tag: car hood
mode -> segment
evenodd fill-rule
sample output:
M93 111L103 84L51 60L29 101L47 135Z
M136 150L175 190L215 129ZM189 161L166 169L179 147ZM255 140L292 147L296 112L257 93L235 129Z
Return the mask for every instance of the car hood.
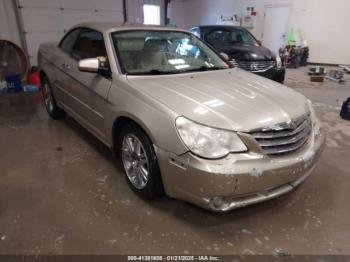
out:
M220 51L226 53L232 59L240 60L244 61L248 61L269 60L275 60L276 57L269 49L262 46L246 45L236 45L227 47L224 46L218 47Z
M223 129L247 132L260 128L267 127L280 123L287 122L304 114L308 111L308 103L305 97L289 88L270 80L239 69L230 69L225 70L175 75L151 76L128 76L128 81L131 86L139 91L165 105L177 114L202 124L209 126Z

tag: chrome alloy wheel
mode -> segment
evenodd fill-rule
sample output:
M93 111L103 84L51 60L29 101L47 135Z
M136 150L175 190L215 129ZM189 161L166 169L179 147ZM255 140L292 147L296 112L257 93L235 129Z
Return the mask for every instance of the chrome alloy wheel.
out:
M122 161L128 178L133 186L138 189L141 189L145 188L149 179L149 164L146 152L143 145L140 141L135 135L131 134L126 134L123 139L122 148Z
M53 112L54 109L53 98L49 84L46 82L45 81L43 90L44 94L44 98L46 107L49 112Z

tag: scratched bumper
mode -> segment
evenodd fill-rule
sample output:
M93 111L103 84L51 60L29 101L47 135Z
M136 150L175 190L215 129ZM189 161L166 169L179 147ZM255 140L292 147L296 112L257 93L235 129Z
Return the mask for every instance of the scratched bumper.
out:
M177 156L157 149L157 154L160 165L165 190L169 196L187 201L213 211L222 212L257 203L277 197L291 191L308 177L312 172L321 154L324 144L324 134L320 128L316 135L314 130L308 142L301 150L289 155L280 157L271 157L251 151L245 154L232 154L224 159L218 160L208 160L197 157L189 153L182 156Z

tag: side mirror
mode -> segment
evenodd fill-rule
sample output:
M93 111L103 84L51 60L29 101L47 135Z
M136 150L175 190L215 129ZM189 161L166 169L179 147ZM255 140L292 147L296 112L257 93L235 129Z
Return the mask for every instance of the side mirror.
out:
M225 61L229 61L230 60L229 56L225 53L221 52L220 55Z
M260 46L262 46L262 42L259 40L257 40L257 44Z
M92 58L88 59L83 59L79 61L79 65L78 66L79 70L83 72L98 73L99 71L100 65L100 61L96 58Z
M99 58L90 58L88 59L83 59L79 61L78 67L80 71L85 72L94 73L99 74L107 78L111 78L111 72L107 62L105 58L102 62Z

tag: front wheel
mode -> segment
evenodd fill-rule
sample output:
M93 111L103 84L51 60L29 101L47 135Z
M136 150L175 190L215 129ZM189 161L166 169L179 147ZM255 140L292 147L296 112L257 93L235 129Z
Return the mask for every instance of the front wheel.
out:
M55 119L59 119L64 117L66 113L62 109L58 107L53 93L52 90L52 88L47 78L45 76L42 80L42 93L46 109L48 113L51 117Z
M130 123L123 127L118 137L118 142L119 156L123 168L127 178L128 183L132 190L141 197L150 199L159 197L163 195L164 191L157 159L152 142L141 128L134 124Z

